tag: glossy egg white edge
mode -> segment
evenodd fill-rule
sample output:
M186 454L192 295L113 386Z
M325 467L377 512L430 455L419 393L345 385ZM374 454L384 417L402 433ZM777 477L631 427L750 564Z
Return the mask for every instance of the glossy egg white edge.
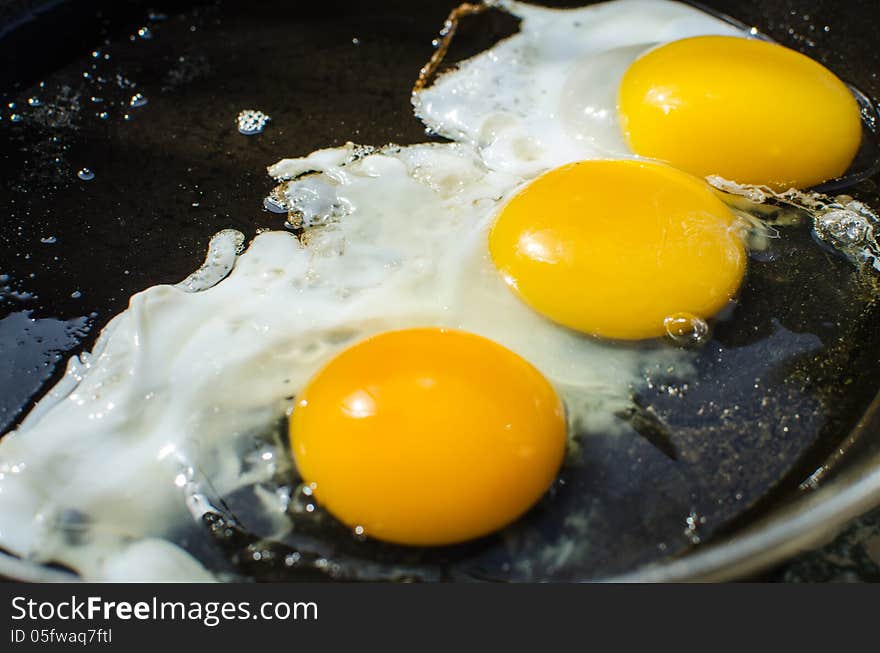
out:
M631 394L649 370L687 374L689 353L672 348L620 349L559 327L536 314L511 293L490 262L486 246L488 226L501 203L523 183L519 176L489 170L470 145L432 144L369 150L349 145L278 163L269 170L278 178L290 177L280 191L309 227L300 240L288 231L263 232L238 256L244 237L231 229L214 236L203 268L180 284L154 286L132 296L129 307L105 327L91 353L70 359L65 376L35 407L19 428L0 439L0 547L32 563L60 562L88 580L158 579L199 580L212 573L175 543L175 534L188 527L217 501L245 486L270 485L278 475L292 474L292 463L281 438L269 437L294 404L292 398L327 360L346 346L379 331L425 325L455 327L483 335L522 355L550 379L564 398L572 428L585 433L623 428L615 414L629 406ZM283 502L266 496L261 517L270 538L291 527Z

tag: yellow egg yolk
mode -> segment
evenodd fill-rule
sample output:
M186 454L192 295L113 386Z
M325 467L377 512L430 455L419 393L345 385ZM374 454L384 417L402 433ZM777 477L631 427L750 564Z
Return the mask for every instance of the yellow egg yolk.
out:
M735 293L744 274L746 255L737 219L706 182L661 163L630 160L603 161L597 160L570 164L546 173L525 187L502 208L489 233L490 256L506 281L530 306L555 322L588 334L615 339L642 339L664 335L666 319L683 314L706 319L725 306Z
M404 545L445 545L483 536L507 525L529 509L550 486L562 462L567 437L563 405L549 382L524 359L490 340L461 331L425 328L382 333L346 349L324 367L298 397L289 424L292 450L298 470L321 504L348 527L361 527L367 536Z
M860 147L862 129L859 106L847 86L824 66L802 54L770 42L736 37L706 36L675 41L648 52L630 65L620 83L618 102L619 116L625 139L635 154L664 161L698 176L716 175L740 183L770 186L774 190L809 187L845 174Z

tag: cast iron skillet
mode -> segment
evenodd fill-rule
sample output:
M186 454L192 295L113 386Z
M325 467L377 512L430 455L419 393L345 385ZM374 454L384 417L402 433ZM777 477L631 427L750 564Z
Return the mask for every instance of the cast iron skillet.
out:
M88 348L107 319L125 308L128 296L152 284L179 281L200 264L209 235L230 226L252 236L259 227L281 228L282 218L261 208L272 183L263 172L269 162L351 140L369 144L421 142L429 138L410 110L409 91L454 0L351 2L105 2L43 1L0 2L0 115L3 220L0 229L0 433L14 427L43 390L57 379L68 356ZM747 457L736 500L714 477L729 473L727 452L691 446L685 441L659 443L648 427L633 444L645 471L642 486L607 473L626 462L625 454L596 443L597 475L623 497L621 522L607 525L622 534L568 579L678 580L731 578L755 571L828 537L847 521L880 501L880 348L870 312L852 317L851 346L821 382L833 390L849 379L847 391L834 395L836 408L799 439L766 438L743 423L729 441L736 455ZM760 29L771 37L820 60L875 101L880 94L880 53L874 30L880 11L871 0L840 4L819 0L777 2L719 0L702 4ZM670 556L626 554L628 534L662 523L669 537L680 537L688 512L693 507L701 536L669 547ZM494 15L461 30L450 57L466 58L516 29L513 21ZM233 119L244 108L262 109L273 118L264 135L248 138L237 133ZM753 358L773 356L773 341L765 351L733 332L719 336L729 352L743 351ZM848 192L879 208L875 176ZM793 308L780 320L795 332L802 318ZM846 264L829 256L829 275L850 273ZM754 274L755 292L773 283ZM84 182L76 174L87 167L95 178ZM130 105L137 92L148 98L143 106ZM768 323L758 306L750 317ZM602 487L586 484L578 490L595 493Z

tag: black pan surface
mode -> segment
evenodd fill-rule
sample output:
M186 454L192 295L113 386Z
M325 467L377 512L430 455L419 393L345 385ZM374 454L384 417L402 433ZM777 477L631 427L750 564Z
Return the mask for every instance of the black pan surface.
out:
M264 168L278 159L353 140L364 144L413 143L430 139L409 108L410 89L453 2L449 0L352 2L223 2L7 2L0 5L0 50L4 67L0 81L0 204L5 208L0 235L0 433L15 427L40 393L58 379L68 356L89 348L101 327L126 305L130 295L153 284L180 281L200 264L210 235L229 226L252 236L260 228L283 228L283 216L264 210L263 199L273 185ZM624 572L692 549L769 511L838 448L880 388L876 287L842 259L817 247L806 229L792 235L798 257L781 247L770 266L754 260L735 319L719 324L698 362L704 381L683 394L669 394L661 373L636 401L651 410L633 415L632 438L585 438L580 469L563 473L563 482L520 526L529 533L510 545L495 537L471 546L419 553L351 541L325 524L315 525L317 536L328 536L330 555L424 568L424 578L586 579ZM880 10L868 0L845 4L813 0L772 3L721 0L704 3L820 60L875 101L880 95L880 55L875 32ZM233 541L219 543L190 534L181 541L226 570L264 579L287 577L272 565L245 565L241 550L261 543L244 531ZM494 14L464 25L451 53L453 59L472 55L516 28L514 21ZM569 527L564 516L573 512L589 516L589 537L579 541L578 554L563 566L529 559L534 547L552 547ZM260 109L273 117L264 134L245 138L235 130L235 116L244 108ZM846 192L880 208L875 176ZM148 100L139 107L130 104L137 92ZM77 176L85 167L95 174L90 181Z

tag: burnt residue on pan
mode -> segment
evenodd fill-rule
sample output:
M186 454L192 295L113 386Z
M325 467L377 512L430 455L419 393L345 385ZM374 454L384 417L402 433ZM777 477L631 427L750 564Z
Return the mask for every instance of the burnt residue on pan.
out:
M9 27L0 34L3 68L0 111L0 202L4 209L0 238L0 431L15 427L36 397L60 376L65 358L90 346L101 327L125 306L130 295L153 284L179 281L199 266L211 234L232 227L252 236L260 228L283 229L284 216L264 209L263 200L272 187L264 167L277 159L351 141L374 145L423 142L429 138L411 112L409 93L454 2L374 2L227 2L173 3L23 3L35 9L22 21L21 3L7 3L0 16ZM427 579L583 579L619 572L684 552L752 520L798 487L842 442L880 386L877 280L815 243L805 225L754 259L734 317L716 325L712 340L699 351L699 380L681 388L656 370L631 415L631 437L581 438L578 463L567 467L549 496L513 530L466 546L418 551L359 541L319 510L297 515L299 540L267 541L242 519L249 497L220 497L228 512L213 513L178 536L178 542L218 569L263 580L377 577ZM874 47L877 7L866 0L847 5L822 1L768 3L721 1L704 3L818 59L876 101L880 93L880 51ZM464 18L444 63L474 54L517 28L498 11ZM262 134L241 135L235 119L246 108L272 116ZM845 192L879 208L876 177Z

